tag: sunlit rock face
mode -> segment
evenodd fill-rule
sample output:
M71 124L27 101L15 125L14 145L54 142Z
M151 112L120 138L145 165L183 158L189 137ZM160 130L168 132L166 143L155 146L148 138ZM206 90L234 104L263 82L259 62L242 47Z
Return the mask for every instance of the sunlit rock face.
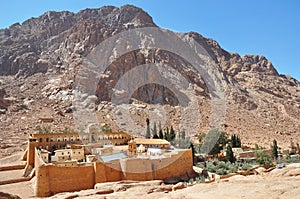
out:
M150 15L139 8L129 5L120 8L108 6L97 9L86 9L77 13L65 12L47 12L37 18L31 18L21 24L13 24L8 28L0 30L0 107L2 111L0 123L0 130L7 133L7 137L13 137L17 134L26 138L25 133L31 133L37 126L38 116L55 117L54 131L63 130L65 126L74 126L73 117L74 108L72 104L74 83L84 59L97 45L116 34L132 29L146 27L157 27ZM200 44L214 62L221 76L226 96L226 116L221 128L229 133L239 134L243 139L245 144L260 143L268 147L275 136L279 143L289 145L291 139L300 139L300 83L292 77L278 74L271 62L261 55L240 55L236 53L227 52L214 40L208 39L197 33L191 32L182 34L193 39ZM178 54L161 49L138 49L122 55L113 61L100 76L94 87L93 100L95 106L85 105L93 109L98 109L97 115L101 123L109 123L115 132L121 127L116 125L111 114L115 105L111 103L115 88L119 81L127 74L143 65L145 70L152 65L160 64L177 73L172 73L172 79L176 80L181 77L186 80L186 88L191 90L187 103L199 103L199 114L192 115L197 124L196 133L204 132L209 128L211 112L211 93L205 80L190 63ZM135 87L128 102L133 119L136 123L145 126L145 121L151 111L151 105L160 105L165 106L166 116L166 126L171 125L178 131L178 125L182 116L178 107L182 106L180 96L184 91L175 92L170 87L155 83L149 83ZM147 73L139 71L134 77L126 79L121 83L130 85L132 79L147 81L156 78L156 73ZM138 103L143 104L144 109L139 107ZM123 90L117 91L122 96ZM13 148L18 144L11 144Z

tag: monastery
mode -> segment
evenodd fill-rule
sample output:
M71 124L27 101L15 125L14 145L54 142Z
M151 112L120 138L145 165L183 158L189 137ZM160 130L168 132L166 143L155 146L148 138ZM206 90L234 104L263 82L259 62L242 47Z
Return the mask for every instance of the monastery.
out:
M85 189L93 189L96 183L109 182L125 180L145 181L152 180L188 179L194 175L193 167L192 152L190 149L174 149L167 140L159 139L152 139L132 138L132 136L124 132L98 132L96 128L90 128L88 133L51 133L47 134L35 133L30 136L24 158L27 162L25 174L34 169L36 177L36 183L34 188L35 196L40 197L45 197L53 195L57 193L71 191L77 191Z

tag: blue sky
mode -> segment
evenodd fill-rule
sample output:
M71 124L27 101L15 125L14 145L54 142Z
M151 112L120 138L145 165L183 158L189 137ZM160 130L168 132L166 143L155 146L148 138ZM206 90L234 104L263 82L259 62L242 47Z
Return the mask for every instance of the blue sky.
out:
M37 17L47 11L52 10L56 11L67 10L75 12L87 8L95 8L107 5L121 6L125 4L131 4L140 7L146 11L152 16L155 23L161 27L180 32L196 31L206 37L216 40L225 50L242 54L260 54L266 56L273 64L278 71L283 74L288 74L300 80L300 64L298 60L300 57L300 0L243 0L192 0L188 1L178 0L128 0L130 1L113 0L12 0L1 2L0 13L0 28L5 28L16 22L22 22L31 17Z

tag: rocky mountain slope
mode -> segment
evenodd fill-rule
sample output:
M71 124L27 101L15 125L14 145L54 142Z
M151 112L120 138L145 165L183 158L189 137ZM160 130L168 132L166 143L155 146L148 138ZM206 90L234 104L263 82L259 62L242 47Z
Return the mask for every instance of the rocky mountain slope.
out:
M21 24L17 23L12 25L8 28L0 30L0 108L1 156L6 156L22 149L29 133L33 132L37 125L51 125L52 130L61 131L67 126L74 127L73 119L72 92L76 75L83 60L98 44L116 34L126 30L145 27L157 27L150 16L142 10L129 4L119 8L108 6L97 9L86 9L77 13L65 12L47 12L37 18L31 18ZM282 146L289 145L291 140L295 142L300 141L300 83L295 78L278 74L271 62L261 55L243 55L227 52L214 40L206 38L195 32L191 32L184 35L195 39L207 52L217 65L226 87L226 116L221 128L227 132L239 134L242 138L244 143L251 144L257 143L268 146L275 137ZM114 130L122 129L122 125L116 123L115 105L110 102L116 85L121 77L129 71L140 65L155 63L164 63L174 69L192 85L199 108L199 114L195 115L196 129L194 134L208 131L211 112L211 97L207 84L201 76L191 65L188 61L173 53L161 49L141 50L130 51L112 62L101 77L95 89L97 116L101 123L109 123ZM136 124L145 125L145 119L155 112L155 105L162 104L167 116L165 126L173 124L176 130L180 128L178 124L183 116L178 109L178 99L170 89L158 84L147 84L138 88L132 95L131 103L128 107L132 118ZM41 118L50 117L54 119L52 124L43 124ZM122 124L126 122L126 118L120 119ZM133 131L134 134L143 133Z

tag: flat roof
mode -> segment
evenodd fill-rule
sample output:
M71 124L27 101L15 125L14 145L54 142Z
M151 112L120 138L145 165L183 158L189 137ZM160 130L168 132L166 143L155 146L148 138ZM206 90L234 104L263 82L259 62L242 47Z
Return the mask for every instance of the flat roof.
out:
M125 153L121 152L119 153L118 153L107 155L101 155L100 158L103 162L108 162L114 160L128 158L128 157Z
M147 139L141 138L137 138L133 140L137 143L136 144L154 145L170 145L170 142L166 141L168 140L160 139Z

